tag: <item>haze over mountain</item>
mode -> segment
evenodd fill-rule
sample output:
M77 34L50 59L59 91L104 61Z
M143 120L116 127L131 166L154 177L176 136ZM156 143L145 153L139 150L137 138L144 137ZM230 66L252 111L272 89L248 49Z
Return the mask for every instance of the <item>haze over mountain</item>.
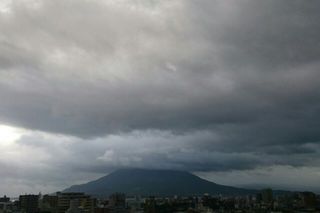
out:
M135 169L121 169L123 170L118 170L108 175L94 181L89 182L85 184L71 186L71 187L64 190L64 192L84 192L91 195L100 196L107 196L116 192L122 192L128 195L138 195L147 196L154 195L163 196L186 195L201 195L205 193L228 195L236 195L253 194L257 192L256 190L251 190L221 185L202 179L188 172L167 170L157 170Z

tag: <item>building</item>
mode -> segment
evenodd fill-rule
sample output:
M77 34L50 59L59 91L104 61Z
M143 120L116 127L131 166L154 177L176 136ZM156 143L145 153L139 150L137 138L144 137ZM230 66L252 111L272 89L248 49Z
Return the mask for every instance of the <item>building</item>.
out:
M70 204L72 200L77 200L77 201L79 205L78 207L84 210L83 211L83 212L88 213L93 213L96 205L96 199L92 198L88 195L86 195L83 193L73 192L69 192L71 193L57 193L58 201L57 200L58 213L64 213L70 208ZM73 202L73 205L75 205L75 202Z
M112 194L109 198L109 205L112 207L121 207L125 208L126 204L126 198L125 194L119 193L116 193Z
M13 204L8 197L4 196L5 197L0 198L0 213L4 213L11 212L13 205Z
M40 203L41 203L40 207L41 211L43 211L53 213L57 213L58 209L58 196L54 195L44 195L42 198Z
M6 197L6 194L5 196L0 198L0 202L9 202L10 200L10 198L8 197Z
M121 193L113 193L109 198L109 204L110 212L115 213L124 213L128 212L127 208L126 207L126 198L125 194Z
M129 210L130 208L130 212L139 212L143 211L142 206L142 200L140 196L134 196L136 197L126 198L126 206Z
M273 193L272 189L263 189L261 193L262 201L265 203L272 203L273 199Z
M19 206L21 210L22 211L26 213L35 213L39 212L39 195L20 195L19 198Z
M155 213L156 211L156 202L155 197L149 197L149 198L145 200L144 211L146 213Z
M80 208L80 204L78 199L72 199L74 200L70 200L70 206L68 210L67 209L66 213L84 213L85 211L81 206Z
M317 203L316 196L314 193L310 192L304 192L300 193L300 195L302 200L302 204L303 208L310 209L315 209Z

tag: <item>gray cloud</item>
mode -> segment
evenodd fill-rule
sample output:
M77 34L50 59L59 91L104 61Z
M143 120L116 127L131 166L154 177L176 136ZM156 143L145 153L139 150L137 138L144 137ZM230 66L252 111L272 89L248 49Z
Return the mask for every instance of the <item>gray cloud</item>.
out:
M320 41L318 1L255 1L251 0L235 1L224 1L220 0L196 2L192 1L75 1L12 2L6 12L0 12L0 122L8 125L22 127L32 132L32 136L23 136L15 146L25 147L25 153L42 152L48 175L57 170L92 176L104 173L120 167L169 168L193 171L218 171L225 172L253 170L259 167L285 166L313 168L319 166L319 148L320 134L318 130L320 105L319 70ZM17 163L16 168L29 168L27 164ZM44 173L41 179L45 182L51 178ZM46 132L51 138L44 137L36 131ZM63 143L56 142L60 137L64 138ZM33 167L29 171L41 171ZM61 180L55 176L61 183L67 179Z

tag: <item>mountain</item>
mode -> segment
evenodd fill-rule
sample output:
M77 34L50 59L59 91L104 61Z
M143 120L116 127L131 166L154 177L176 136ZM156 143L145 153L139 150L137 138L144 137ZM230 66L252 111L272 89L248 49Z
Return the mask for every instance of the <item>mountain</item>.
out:
M221 185L202 179L190 173L181 171L161 170L131 169L124 169L122 170L118 170L108 175L91 182L84 184L71 186L71 187L64 190L64 192L84 192L91 195L99 197L106 196L116 192L121 192L127 195L155 196L194 195L203 195L205 192L213 195L223 194L221 195L239 195L254 194L258 191Z

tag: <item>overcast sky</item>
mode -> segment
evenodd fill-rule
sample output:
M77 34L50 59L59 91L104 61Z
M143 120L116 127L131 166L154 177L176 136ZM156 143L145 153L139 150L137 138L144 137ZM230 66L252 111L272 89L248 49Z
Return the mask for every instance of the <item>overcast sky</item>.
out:
M25 193L52 192L102 176L116 169L130 167L157 169L173 169L190 171L215 182L237 186L255 187L268 186L284 189L320 191L320 12L320 1L316 0L140 0L2 0L0 6L0 194L16 195Z

